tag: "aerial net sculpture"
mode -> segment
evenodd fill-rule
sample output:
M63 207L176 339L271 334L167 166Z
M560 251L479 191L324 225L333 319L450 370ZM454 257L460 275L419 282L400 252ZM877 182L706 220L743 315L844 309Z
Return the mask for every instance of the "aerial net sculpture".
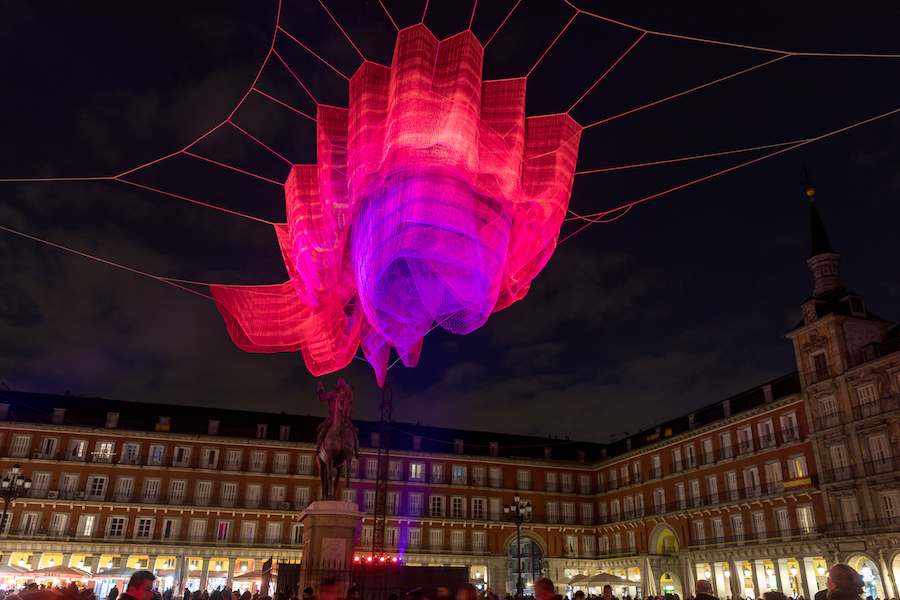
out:
M289 277L283 285L210 287L234 344L248 352L301 351L307 367L315 376L340 370L351 361L360 346L380 385L384 382L392 346L410 368L418 362L424 337L435 324L460 335L484 326L490 315L523 298L554 250L570 199L582 127L567 114L525 117L525 78L482 82L483 47L469 30L439 42L422 23L399 32L390 68L365 61L350 80L348 109L319 105L317 113L317 165L294 165L284 187L288 222L274 226Z

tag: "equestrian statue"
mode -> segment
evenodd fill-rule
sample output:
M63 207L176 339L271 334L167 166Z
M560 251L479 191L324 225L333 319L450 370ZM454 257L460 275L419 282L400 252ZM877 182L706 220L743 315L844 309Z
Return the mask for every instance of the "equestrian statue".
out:
M353 395L351 389L342 378L337 381L334 391L325 394L322 383L318 383L317 396L318 402L325 402L328 410L328 416L324 422L319 425L316 450L316 461L321 479L322 491L322 500L337 500L337 490L343 468L346 478L345 487L350 487L350 470L349 459L360 457L358 435L358 430L350 421L353 408Z

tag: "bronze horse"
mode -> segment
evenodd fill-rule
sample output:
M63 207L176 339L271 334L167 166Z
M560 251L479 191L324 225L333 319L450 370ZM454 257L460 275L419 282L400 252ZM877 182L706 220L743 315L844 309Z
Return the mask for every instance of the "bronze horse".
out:
M316 458L321 481L323 500L337 500L337 490L340 480L342 468L346 477L345 486L350 487L350 478L349 459L359 456L357 431L350 421L353 400L352 391L341 378L335 391L323 397L321 383L318 392L320 400L328 403L330 416L323 425L327 428L322 434Z

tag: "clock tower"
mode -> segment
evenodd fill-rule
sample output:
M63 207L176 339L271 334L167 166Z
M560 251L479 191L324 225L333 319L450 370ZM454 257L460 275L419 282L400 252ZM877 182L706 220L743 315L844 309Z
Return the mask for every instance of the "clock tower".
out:
M834 251L826 232L814 198L815 191L810 184L805 191L810 200L811 220L811 257L806 261L814 276L814 294L801 305L802 321L786 336L794 342L795 354L803 388L820 384L863 362L866 348L884 341L889 323L866 310L863 297L848 291L840 276L839 265L842 256Z

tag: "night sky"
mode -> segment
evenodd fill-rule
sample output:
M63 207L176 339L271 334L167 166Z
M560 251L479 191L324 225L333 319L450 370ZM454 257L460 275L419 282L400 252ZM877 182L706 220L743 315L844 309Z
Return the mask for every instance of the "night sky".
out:
M800 320L799 305L811 294L809 206L801 181L807 164L819 208L849 289L865 296L869 310L894 323L900 316L900 243L900 112L639 204L613 222L591 225L561 244L528 296L467 337L436 330L427 336L417 368L392 368L397 421L608 442L795 370L790 342L781 337ZM109 177L177 152L226 119L253 83L273 40L278 2L0 2L0 195L0 226L155 275L195 282L242 284L282 283L287 275L270 226L174 197L179 196L271 221L284 221L283 188L180 153L124 177L172 196L115 181L10 182L14 178ZM234 347L212 300L0 229L0 381L15 390L156 402L325 415L315 400L316 379L306 371L300 354L247 354ZM607 120L584 131L577 170L603 169L809 139L900 109L900 58L793 56L625 116L617 115L777 58L779 54L649 34L570 113L581 125ZM573 0L582 9L647 30L792 52L900 54L900 6L890 2L850 4L761 2L694 4ZM528 78L528 115L564 112L641 36L642 32L580 13ZM776 148L576 176L570 210L583 215L615 208L786 148ZM485 80L526 75L576 11L559 0L523 0L486 49ZM254 91L235 113L232 121L296 164L316 162L313 122ZM362 60L317 0L283 1L281 27L349 77ZM389 65L396 30L378 2L324 1L367 59ZM229 125L192 147L196 153L279 182L287 178L288 164ZM281 32L274 46L320 103L346 106L347 82ZM358 360L341 372L320 378L329 389L341 375L355 387L357 418L376 419L381 394L368 363ZM298 110L314 115L315 104L273 56L256 87ZM431 0L424 21L440 39L468 28L472 4L465 0ZM496 30L516 0L481 0L471 28L483 44ZM425 2L383 1L400 28L420 22ZM584 224L574 219L563 225L562 239ZM186 286L207 296L207 286Z

